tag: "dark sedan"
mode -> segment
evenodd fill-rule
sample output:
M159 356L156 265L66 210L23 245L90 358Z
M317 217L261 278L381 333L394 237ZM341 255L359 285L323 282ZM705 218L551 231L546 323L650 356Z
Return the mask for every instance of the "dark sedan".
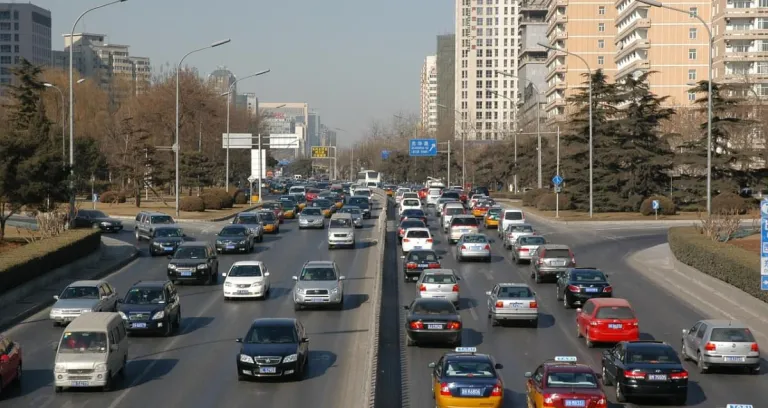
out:
M423 271L427 269L437 269L441 268L441 264L439 260L441 257L437 255L435 251L431 250L412 250L406 255L401 257L403 260L403 272L404 282L417 281Z
M582 305L588 300L592 298L597 298L612 297L613 293L613 289L607 278L606 274L599 270L594 268L572 268L558 275L556 285L557 300L562 301L565 308L570 308L576 305Z
M320 208L323 214L326 218L330 218L332 214L336 209L335 203L328 199L318 198L311 202L310 207L315 208Z
M105 232L118 232L123 229L123 225L121 221L111 218L101 211L95 210L78 210L74 220L75 228L87 228L100 229Z
M217 235L216 244L215 244L217 252L222 253L232 252L249 253L253 250L252 244L253 240L249 228L241 225L231 225L223 228Z
M406 209L401 213L400 220L401 222L407 219L417 219L422 221L426 225L428 225L427 217L425 212L420 209Z
M161 227L156 227L152 233L149 245L149 251L151 256L166 255L174 253L180 244L186 241L187 237L181 228L170 226L159 226Z
M302 379L308 369L309 342L303 326L298 320L290 318L262 318L254 320L245 337L235 340L242 345L236 359L238 379L242 381L250 378L271 377L293 377L298 380Z
M446 299L426 298L417 298L409 305L403 306L408 312L406 319L406 342L409 347L422 343L447 343L454 347L461 346L462 325L460 316L452 302Z
M402 245L402 240L405 234L405 231L410 228L427 228L425 223L419 219L404 219L400 224L398 230L398 243Z

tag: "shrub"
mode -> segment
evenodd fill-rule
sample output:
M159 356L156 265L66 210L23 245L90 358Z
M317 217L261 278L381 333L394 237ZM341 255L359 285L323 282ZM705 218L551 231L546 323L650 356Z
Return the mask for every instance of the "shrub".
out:
M208 210L222 210L222 201L220 195L209 191L200 195L200 199L204 202L204 208Z
M679 261L715 278L730 284L759 299L768 302L768 292L761 291L758 283L760 278L760 261L757 255L734 245L714 241L698 232L694 227L673 227L668 230L668 241L672 252Z
M236 195L234 197L234 203L240 205L249 203L248 202L248 198L244 192L242 191L238 191Z
M730 213L735 212L738 214L744 214L748 212L750 208L750 205L747 200L738 195L733 193L725 192L713 197L711 204L713 213Z
M523 194L522 198L522 202L523 206L535 207L540 196L551 191L547 189L534 189L528 191Z
M244 193L244 190L238 188L234 186L230 185L228 193L233 199L234 200L239 193Z
M66 231L57 236L33 242L6 252L0 258L0 294L47 273L59 266L68 264L89 255L100 248L101 242L101 234L99 229L78 229Z
M493 198L498 199L517 200L521 200L524 194L520 194L512 192L490 192L490 196Z
M557 194L551 193L541 194L536 203L536 209L544 211L556 211L556 205L559 201L559 206L557 209L562 210L566 210L570 209L571 203L570 197L565 194L559 194L559 199Z
M125 203L127 198L125 194L121 192L111 191L107 191L100 195L99 200L102 203L107 203L111 204L120 203Z
M218 209L232 208L234 201L233 196L228 192L224 189L210 189L206 193L219 197L220 203L220 208ZM211 208L206 205L207 210Z
M643 201L640 206L640 213L646 216L655 214L655 210L653 210L652 202L655 200L659 200L660 207L659 214L666 215L674 215L677 213L677 209L675 203L669 198L665 196L651 196Z
M206 208L204 200L200 197L194 196L187 196L180 199L179 207L181 211L194 212L203 212Z

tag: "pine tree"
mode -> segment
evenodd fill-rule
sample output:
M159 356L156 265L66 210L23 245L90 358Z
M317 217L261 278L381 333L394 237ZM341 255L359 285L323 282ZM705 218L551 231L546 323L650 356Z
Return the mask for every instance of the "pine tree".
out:
M15 78L16 84L6 86L10 99L13 103L3 106L9 110L9 121L14 131L22 131L27 129L37 112L40 99L40 93L46 89L43 83L39 78L41 73L41 68L34 65L22 57L18 66L12 69L11 71Z

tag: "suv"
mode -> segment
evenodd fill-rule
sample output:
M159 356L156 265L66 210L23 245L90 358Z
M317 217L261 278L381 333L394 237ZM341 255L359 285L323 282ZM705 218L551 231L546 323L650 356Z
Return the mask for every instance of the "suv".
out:
M219 265L216 251L213 245L209 243L199 242L185 242L178 247L174 255L169 257L170 261L167 268L167 274L169 279L174 283L187 281L198 282L204 282L212 285L217 283Z
M565 273L568 269L577 267L574 255L570 248L566 245L558 244L546 244L538 246L536 250L531 254L530 269L530 276L537 283L542 283L545 278L553 280L560 274Z
M293 292L294 310L300 310L306 306L325 305L329 305L339 310L343 310L343 282L346 278L340 275L339 269L336 263L332 261L310 261L305 263L299 276L293 276L292 278L296 283Z
M455 203L451 202L445 204L441 213L442 220L441 224L444 232L446 233L449 231L451 220L455 215L463 215L467 213L463 206L460 202Z
M118 300L118 312L126 323L126 328L129 333L160 333L166 336L170 336L174 330L180 330L181 319L180 298L173 283L169 281L137 281L128 291L123 299Z
M258 211L253 211L251 212L242 212L237 214L233 220L232 224L242 225L249 228L251 234L256 242L263 242L264 231L263 224Z
M337 213L332 216L328 228L328 249L332 249L338 246L346 246L350 248L355 248L355 238L354 223L351 214L341 213Z
M361 209L363 214L363 218L367 219L371 219L371 208L370 199L365 196L352 196L347 199L346 205L355 206Z
M136 240L140 241L143 239L151 240L155 227L161 225L166 226L177 222L169 215L158 212L147 212L143 211L138 213L135 219L135 228L134 226Z

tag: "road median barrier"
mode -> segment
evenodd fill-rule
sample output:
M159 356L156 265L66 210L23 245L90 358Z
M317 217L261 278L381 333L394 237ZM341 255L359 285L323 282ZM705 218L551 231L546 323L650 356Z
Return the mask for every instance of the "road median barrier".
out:
M376 394L376 379L379 343L381 298L382 294L382 279L384 272L384 264L386 240L387 221L388 199L386 193L382 190L376 189L375 193L382 201L382 203L377 221L377 238L378 242L377 249L377 266L372 295L373 318L370 321L369 331L370 335L369 341L370 347L368 348L369 352L366 358L366 375L365 398L364 403L369 407L373 408L375 404Z

